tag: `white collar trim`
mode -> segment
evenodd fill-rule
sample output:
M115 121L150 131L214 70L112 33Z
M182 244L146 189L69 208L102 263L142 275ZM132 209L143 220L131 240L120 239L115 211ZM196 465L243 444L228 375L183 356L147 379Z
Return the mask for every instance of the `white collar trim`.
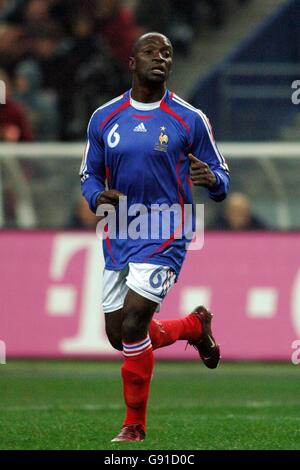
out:
M130 95L130 105L134 108L138 110L142 110L147 111L155 109L160 107L160 105L161 101L165 98L166 94L167 93L165 93L162 99L156 102L150 103L145 103L134 100Z

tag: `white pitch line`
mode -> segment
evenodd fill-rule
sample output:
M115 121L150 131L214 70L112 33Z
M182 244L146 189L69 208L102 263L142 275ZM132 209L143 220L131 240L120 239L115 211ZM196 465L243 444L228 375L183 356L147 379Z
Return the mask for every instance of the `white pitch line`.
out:
M0 411L6 411L10 412L21 411L29 412L36 411L44 412L53 411L93 411L91 412L107 410L123 410L124 406L116 404L112 405L98 405L87 404L77 407L51 406L18 406L0 407ZM256 416L250 415L245 415L238 413L240 414L231 414L216 416L212 417L215 421L238 420L257 422L265 421L274 423L278 422L279 425L286 421L298 423L300 421L300 417L296 416L279 416L273 417L261 415ZM211 420L211 414L199 412L197 417L198 421L206 421ZM164 407L156 406L151 406L151 410L162 410ZM194 407L186 407L190 409Z
M27 405L17 406L19 405L13 406L0 406L0 412L7 411L13 412L16 411L64 411L95 411L100 410L98 411L109 410L121 410L124 406L120 404L108 404L104 405L84 404L79 406L73 405L75 406L55 405Z
M9 411L9 412L20 411L79 411L93 411L116 410L122 410L125 406L122 404L102 404L84 403L86 404L74 405L71 406L58 404L38 405L16 405L0 406L0 412ZM287 405L282 402L260 401L253 401L248 402L243 402L231 404L226 403L231 409L244 407L246 409L252 409L275 408L285 406ZM187 409L197 409L198 417L212 416L209 414L204 412L199 404L191 403L185 403L184 408ZM239 417L247 419L259 419L262 417L261 416L253 417L253 415L249 415L249 418L246 415L231 413L230 414L216 417L213 417L221 419L228 418L235 418ZM149 407L153 410L168 410L168 405L163 406L154 404L150 404ZM218 408L218 404L208 404L204 407L212 410ZM297 400L297 402L289 402L287 406L299 406L300 404ZM287 417L287 419L300 420L300 417Z

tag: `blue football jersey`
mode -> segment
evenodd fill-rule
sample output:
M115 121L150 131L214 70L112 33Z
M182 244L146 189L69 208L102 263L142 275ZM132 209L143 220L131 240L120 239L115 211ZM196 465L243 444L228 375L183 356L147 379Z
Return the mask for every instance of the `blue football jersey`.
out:
M226 162L216 146L210 124L205 114L171 92L167 90L162 100L156 103L139 103L132 99L129 91L98 108L93 114L88 125L87 143L80 171L82 191L92 211L96 212L96 200L100 193L108 189L115 189L127 196L127 206L131 207L135 204L143 204L148 210L157 204L169 207L175 204L182 208L184 204L192 204L192 186L189 176L190 161L187 154L191 153L208 164L216 177L217 183L209 192L209 196L217 201L225 198L229 188L229 172ZM188 235L176 238L177 220L171 217L170 233L167 239L161 231L152 236L150 212L138 219L142 225L147 225L146 231L149 236L137 238L119 236L119 232L113 237L107 236L103 242L103 246L106 268L113 270L123 269L130 262L141 262L169 266L178 274L186 253ZM131 224L138 215L133 213L128 215L127 224Z

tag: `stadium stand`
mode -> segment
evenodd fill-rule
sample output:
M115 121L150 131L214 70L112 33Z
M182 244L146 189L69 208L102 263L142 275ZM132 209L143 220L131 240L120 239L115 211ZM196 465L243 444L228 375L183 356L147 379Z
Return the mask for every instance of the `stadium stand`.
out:
M127 59L134 41L143 31L156 30L163 31L173 41L178 55L187 55L191 49L191 42L199 40L199 28L215 30L222 28L231 12L229 0L189 0L189 9L183 0L163 0L158 3L147 1L139 2L131 0L90 0L83 2L76 0L1 0L0 5L0 66L9 74L14 85L13 93L16 99L25 107L34 132L34 140L80 140L85 136L86 124L92 111L100 105L129 87L129 78L127 68ZM30 76L34 83L33 87L39 87L39 97L35 92L34 104L32 100L32 88L27 89L25 82ZM45 113L48 117L43 129L48 129L48 133L36 124ZM247 0L234 0L234 5L247 3Z
M11 93L31 132L9 132L8 137L1 131L2 141L39 141L38 147L29 151L19 147L2 147L0 154L1 171L0 180L0 225L6 227L70 227L75 209L72 197L66 199L65 194L74 194L78 188L77 173L89 116L95 108L129 87L126 59L134 40L141 32L154 29L166 31L176 46L174 77L179 75L179 81L173 80L176 92L188 92L181 73L189 76L189 87L193 85L192 69L204 71L202 56L195 60L195 55L202 43L205 48L209 73L203 77L198 74L198 81L190 97L193 103L205 111L211 119L217 140L257 140L278 138L285 141L296 141L299 134L297 106L293 106L290 99L292 79L297 77L299 52L295 26L299 9L295 1L279 0L260 2L258 9L257 0L191 1L187 10L181 1L161 0L158 13L154 2L142 1L90 0L86 2L63 0L22 0L8 1L2 0L0 4L0 66L11 78ZM295 229L299 227L297 214L300 197L297 176L297 157L293 146L282 147L282 158L273 146L268 152L262 147L220 146L229 161L232 172L232 191L243 192L250 199L258 217L265 221L265 226L277 229ZM219 212L205 198L205 193L197 191L195 195L196 201L205 203L207 227L218 226L215 222ZM217 67L210 68L216 57L208 45L212 38L217 42L219 51L226 52L229 45L234 52L219 61ZM241 29L250 30L251 26L246 24L247 12L253 30L247 40L241 42ZM227 78L226 95L221 95L225 87L218 87L220 77ZM264 99L252 99L258 88ZM244 26L234 30L238 17ZM223 35L226 47L221 48L219 40ZM58 142L71 141L68 149ZM235 34L238 48L232 49ZM56 141L49 148L46 142ZM49 190L53 196L53 200L48 199ZM233 34L228 40L228 28ZM236 92L243 94L240 98L235 97ZM272 108L272 120L267 116ZM270 42L279 46L270 48ZM259 62L255 52L259 50ZM248 181L257 181L254 186ZM5 116L5 106L1 110ZM282 119L282 127L277 125Z

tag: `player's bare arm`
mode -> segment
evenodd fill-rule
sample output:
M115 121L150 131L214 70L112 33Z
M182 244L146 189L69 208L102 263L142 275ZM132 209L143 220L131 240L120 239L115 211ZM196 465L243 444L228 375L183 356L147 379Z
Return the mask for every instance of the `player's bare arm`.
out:
M191 180L195 186L212 187L216 184L217 180L215 175L206 163L200 160L191 153L188 155L191 162L190 169Z

